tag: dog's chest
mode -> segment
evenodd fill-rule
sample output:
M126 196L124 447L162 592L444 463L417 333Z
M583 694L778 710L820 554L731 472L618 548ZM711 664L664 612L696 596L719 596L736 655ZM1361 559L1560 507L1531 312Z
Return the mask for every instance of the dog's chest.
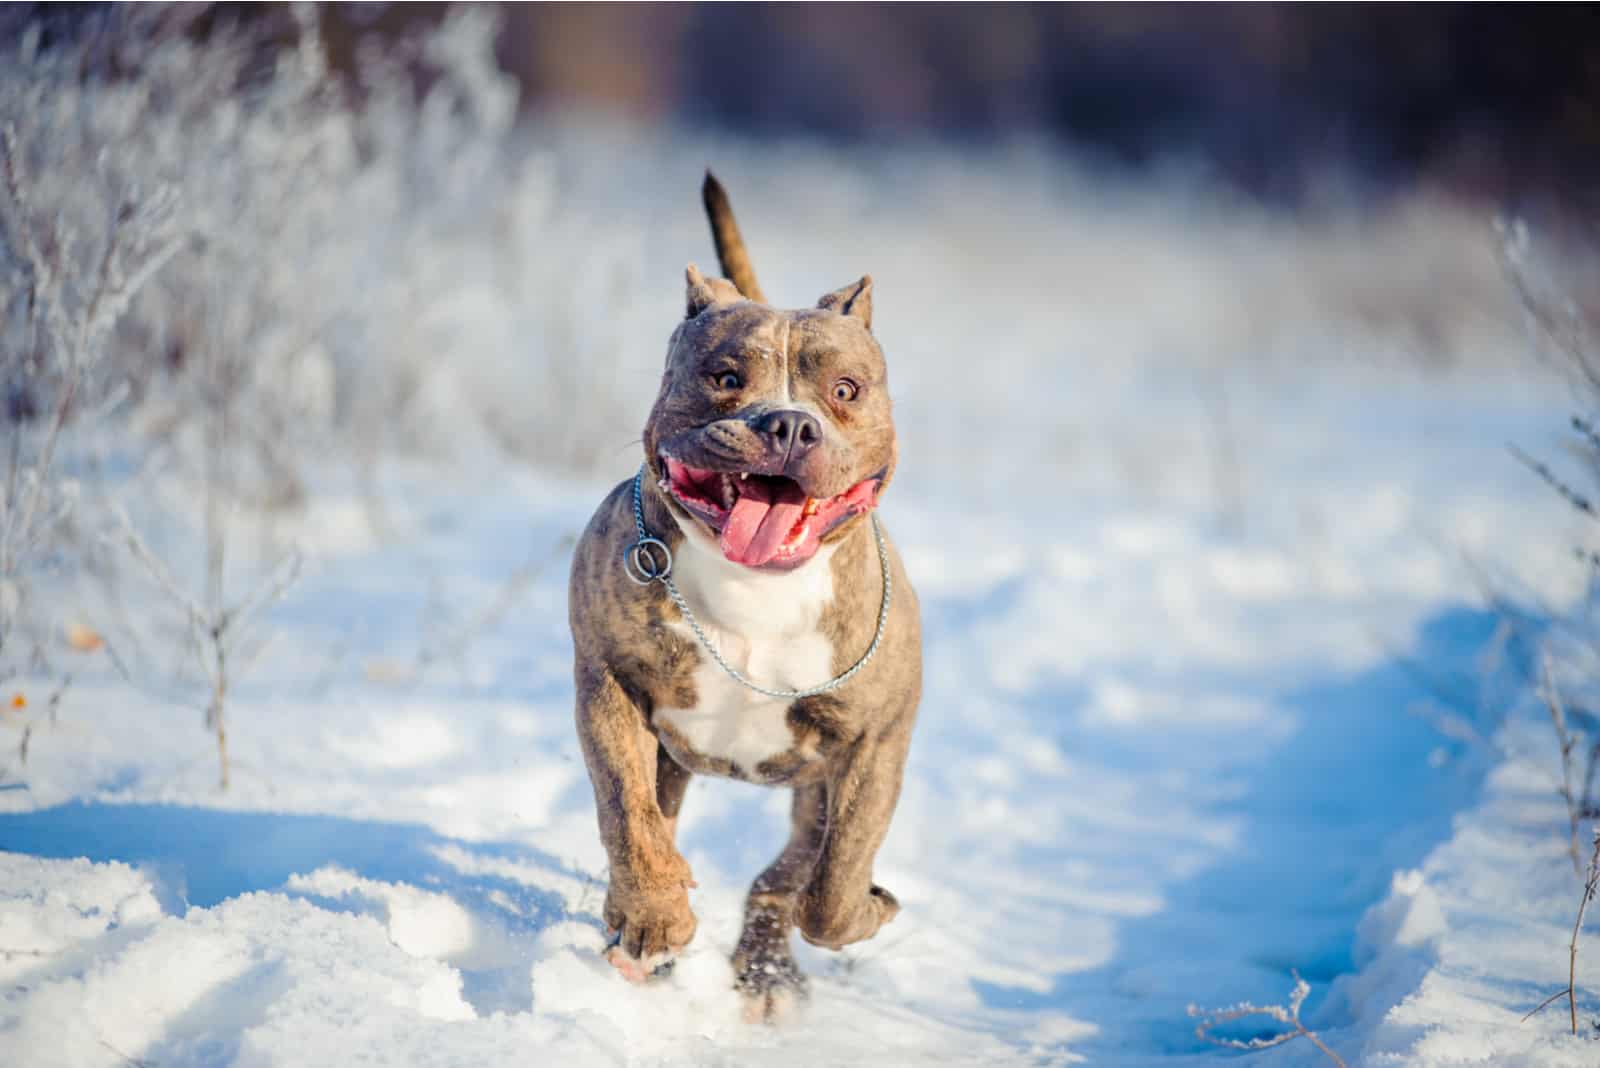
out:
M685 543L674 566L679 585L707 636L725 660L748 679L768 689L804 689L832 677L833 644L819 629L822 612L834 594L827 549L798 570L783 575L755 572L708 553L704 547ZM683 746L711 762L730 762L743 777L757 777L760 764L795 751L797 739L787 717L793 700L767 697L735 681L702 647L700 662L693 672L694 706L687 708L657 707L654 722L669 732L669 746ZM686 621L671 625L688 640L699 644Z

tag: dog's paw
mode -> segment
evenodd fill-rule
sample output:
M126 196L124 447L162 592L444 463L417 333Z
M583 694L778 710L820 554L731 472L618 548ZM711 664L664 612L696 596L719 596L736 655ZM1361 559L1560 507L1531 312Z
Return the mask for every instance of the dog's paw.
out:
M625 889L614 883L608 891L603 918L613 936L604 956L630 981L640 981L654 974L692 940L698 924L682 887L659 890Z
M897 915L900 907L894 895L880 886L872 885L867 894L851 903L830 902L807 895L802 896L798 917L801 934L808 942L832 950L873 937L881 927Z
M776 1024L792 1015L809 996L809 985L806 977L786 949L783 955L746 968L739 973L736 984L742 1003L742 1013L745 1021L754 1024Z
M747 916L746 924L732 962L735 973L735 986L741 997L746 1022L773 1024L790 1015L809 994L807 979L792 956L788 939L789 925L775 912L756 910Z
M642 958L634 958L620 945L620 932L614 932L603 951L603 958L615 968L622 977L631 983L640 984L653 979L663 978L672 973L677 954L671 951L649 954Z

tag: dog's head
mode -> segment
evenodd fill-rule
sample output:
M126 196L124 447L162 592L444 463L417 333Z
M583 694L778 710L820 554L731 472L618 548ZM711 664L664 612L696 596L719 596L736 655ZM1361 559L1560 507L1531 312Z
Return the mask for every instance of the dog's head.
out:
M824 545L843 537L876 503L895 466L896 444L883 354L871 332L871 281L868 277L822 297L815 308L785 312L744 298L728 280L704 277L692 264L687 271L687 316L671 336L661 388L643 435L648 462L686 536L713 539L726 559L751 568L782 570L804 565Z

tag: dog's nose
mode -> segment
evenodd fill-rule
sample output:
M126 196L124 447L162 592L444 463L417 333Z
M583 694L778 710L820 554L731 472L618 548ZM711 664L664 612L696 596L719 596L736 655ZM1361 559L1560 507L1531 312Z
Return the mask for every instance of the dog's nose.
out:
M801 458L822 440L822 427L815 417L805 412L793 410L776 410L768 413L760 418L756 424L755 430L771 439L777 451L791 461Z

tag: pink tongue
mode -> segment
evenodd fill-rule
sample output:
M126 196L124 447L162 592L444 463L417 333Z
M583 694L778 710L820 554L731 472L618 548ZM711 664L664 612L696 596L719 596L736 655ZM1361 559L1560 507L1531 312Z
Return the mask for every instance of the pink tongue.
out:
M740 484L740 495L723 526L720 538L721 550L729 560L748 566L760 566L771 560L802 514L807 498L797 484L786 480L778 483L779 488L758 479L752 479Z

